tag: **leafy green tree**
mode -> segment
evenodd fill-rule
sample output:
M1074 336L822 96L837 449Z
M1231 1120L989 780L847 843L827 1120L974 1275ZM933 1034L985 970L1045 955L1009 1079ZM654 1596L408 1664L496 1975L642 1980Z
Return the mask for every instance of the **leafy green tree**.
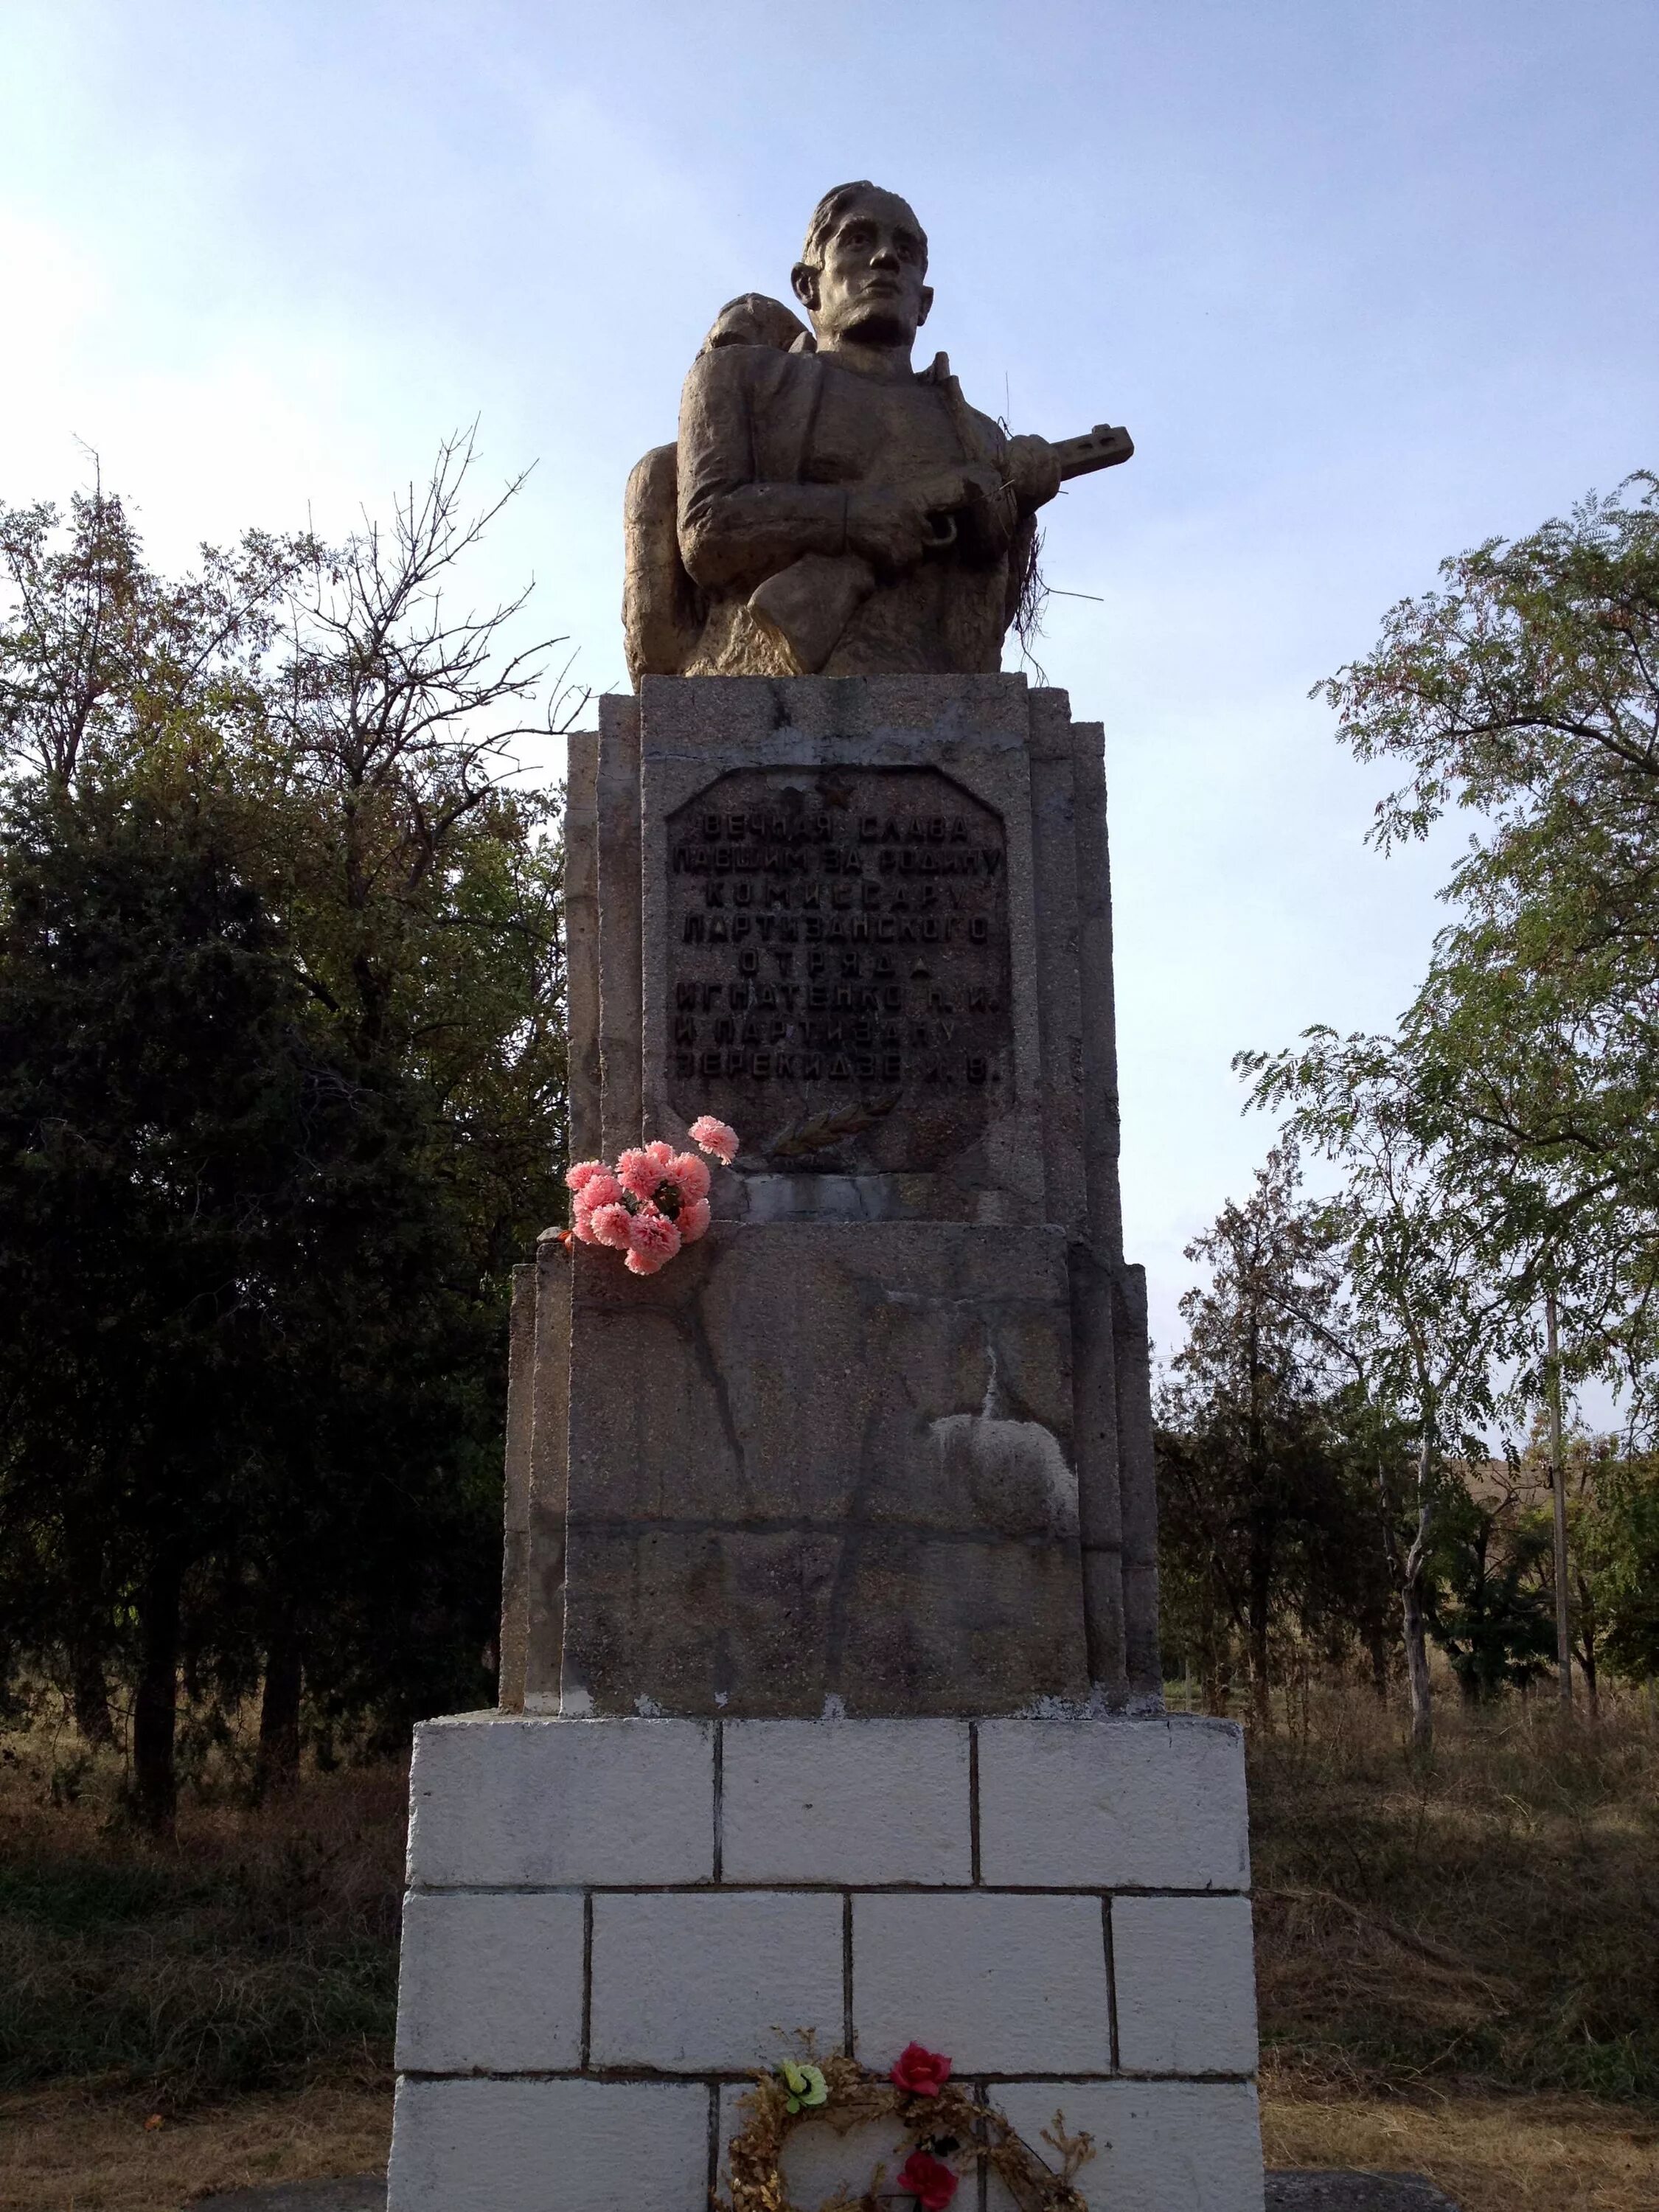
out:
M1430 1556L1426 1608L1432 1635L1446 1655L1465 1698L1472 1704L1492 1701L1507 1686L1526 1687L1548 1673L1555 1652L1553 1615L1547 1580L1551 1540L1547 1522L1519 1509L1513 1490L1480 1497L1462 1482L1449 1485L1436 1525Z
M1212 1227L1186 1249L1209 1279L1181 1300L1188 1340L1172 1361L1159 1406L1161 1577L1170 1634L1198 1658L1207 1705L1223 1710L1234 1647L1243 1651L1257 1723L1267 1720L1274 1625L1293 1620L1300 1633L1340 1643L1335 1624L1377 1612L1377 1574L1366 1571L1374 1550L1344 1426L1345 1379L1333 1353L1333 1329L1340 1324L1340 1262L1323 1209L1299 1199L1300 1169L1293 1146L1271 1152L1246 1203L1224 1206Z
M1614 1437L1575 1437L1568 1455L1570 1546L1572 1571L1572 1621L1575 1652L1595 1711L1600 1668L1642 1682L1659 1677L1659 1464L1650 1454L1626 1454Z
M1496 1374L1535 1350L1539 1319L1527 1270L1531 1253L1504 1206L1504 1187L1472 1183L1437 1097L1424 1091L1411 1051L1391 1038L1340 1037L1318 1027L1293 1052L1240 1054L1236 1064L1255 1078L1255 1103L1285 1116L1285 1131L1343 1168L1346 1188L1338 1206L1351 1301L1339 1343L1377 1439L1374 1462L1381 1526L1400 1606L1415 1748L1426 1751L1432 1740L1432 1700L1427 1656L1428 1572L1437 1511L1456 1481L1450 1463L1497 1410ZM1383 1440L1409 1436L1411 1475L1402 1483L1401 1458Z
M1528 1243L1538 1294L1552 1283L1576 1297L1575 1354L1581 1365L1619 1359L1640 1388L1653 1365L1652 1305L1659 1246L1659 1142L1650 1103L1659 1092L1659 479L1646 472L1510 544L1496 539L1442 565L1443 587L1393 609L1376 648L1322 686L1357 757L1401 765L1407 779L1379 807L1373 837L1383 848L1422 834L1452 805L1472 817L1474 833L1444 892L1454 913L1401 1032L1421 1099L1431 1105L1469 1190L1499 1177L1516 1243Z
M564 1098L557 805L520 779L506 750L532 682L524 662L491 663L508 609L452 623L441 602L449 565L477 539L459 510L471 454L447 447L428 489L342 550L253 536L180 583L155 577L116 500L77 500L65 532L48 509L0 512L11 597L0 635L0 1268L8 1317L0 1346L0 1565L12 1668L61 1656L92 1725L114 1682L131 1685L137 1804L155 1826L171 1817L178 1684L228 1700L262 1684L261 1774L279 1780L297 1758L302 1692L323 1720L387 1726L467 1693L493 1620L506 1270L556 1208Z

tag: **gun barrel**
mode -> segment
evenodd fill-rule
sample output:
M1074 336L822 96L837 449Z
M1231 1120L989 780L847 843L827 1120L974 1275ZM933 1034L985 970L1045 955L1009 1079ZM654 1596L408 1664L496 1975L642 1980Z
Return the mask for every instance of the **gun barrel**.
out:
M1086 434L1053 441L1053 449L1059 460L1062 481L1123 463L1132 457L1134 450L1133 442L1127 428L1101 423Z

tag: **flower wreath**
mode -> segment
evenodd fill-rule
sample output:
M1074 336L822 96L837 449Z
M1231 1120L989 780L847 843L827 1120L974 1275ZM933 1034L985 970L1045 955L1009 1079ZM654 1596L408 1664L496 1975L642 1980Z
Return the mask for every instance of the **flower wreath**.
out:
M790 2063L761 2075L739 2106L746 2123L727 2147L731 2197L722 2212L800 2212L785 2193L780 2166L784 2145L795 2127L808 2120L822 2120L842 2133L871 2122L896 2119L911 2148L891 2179L879 2163L862 2196L832 2198L818 2212L897 2212L893 2201L908 2199L924 2212L944 2212L957 2191L963 2167L981 2160L1001 2179L1021 2212L1088 2212L1085 2200L1072 2182L1078 2169L1095 2154L1091 2136L1067 2136L1060 2112L1042 2136L1059 2157L1058 2171L1020 2137L1002 2113L951 2080L951 2061L913 2042L885 2076L838 2055L817 2063Z

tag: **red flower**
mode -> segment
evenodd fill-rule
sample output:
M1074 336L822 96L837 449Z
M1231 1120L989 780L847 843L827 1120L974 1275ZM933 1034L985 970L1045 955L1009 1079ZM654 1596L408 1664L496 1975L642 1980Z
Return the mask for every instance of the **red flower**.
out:
M949 2205L959 2185L959 2177L947 2166L926 2151L919 2149L912 2153L897 2175L897 2188L917 2197L925 2212L942 2212Z
M890 2071L890 2078L896 2087L912 2095L937 2095L951 2075L952 2061L947 2057L930 2051L914 2040L907 2046Z

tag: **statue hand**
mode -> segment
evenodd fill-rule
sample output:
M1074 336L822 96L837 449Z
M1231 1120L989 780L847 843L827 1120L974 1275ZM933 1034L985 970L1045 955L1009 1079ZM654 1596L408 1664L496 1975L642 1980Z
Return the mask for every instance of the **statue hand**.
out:
M889 572L905 569L918 563L939 536L934 517L960 507L968 496L961 471L943 471L892 485L850 491L848 498L847 538L848 548Z
M1006 471L1022 512L1029 512L1053 499L1057 495L1061 482L1058 459L1048 441L1037 435L1022 434L1010 438L1005 454Z

